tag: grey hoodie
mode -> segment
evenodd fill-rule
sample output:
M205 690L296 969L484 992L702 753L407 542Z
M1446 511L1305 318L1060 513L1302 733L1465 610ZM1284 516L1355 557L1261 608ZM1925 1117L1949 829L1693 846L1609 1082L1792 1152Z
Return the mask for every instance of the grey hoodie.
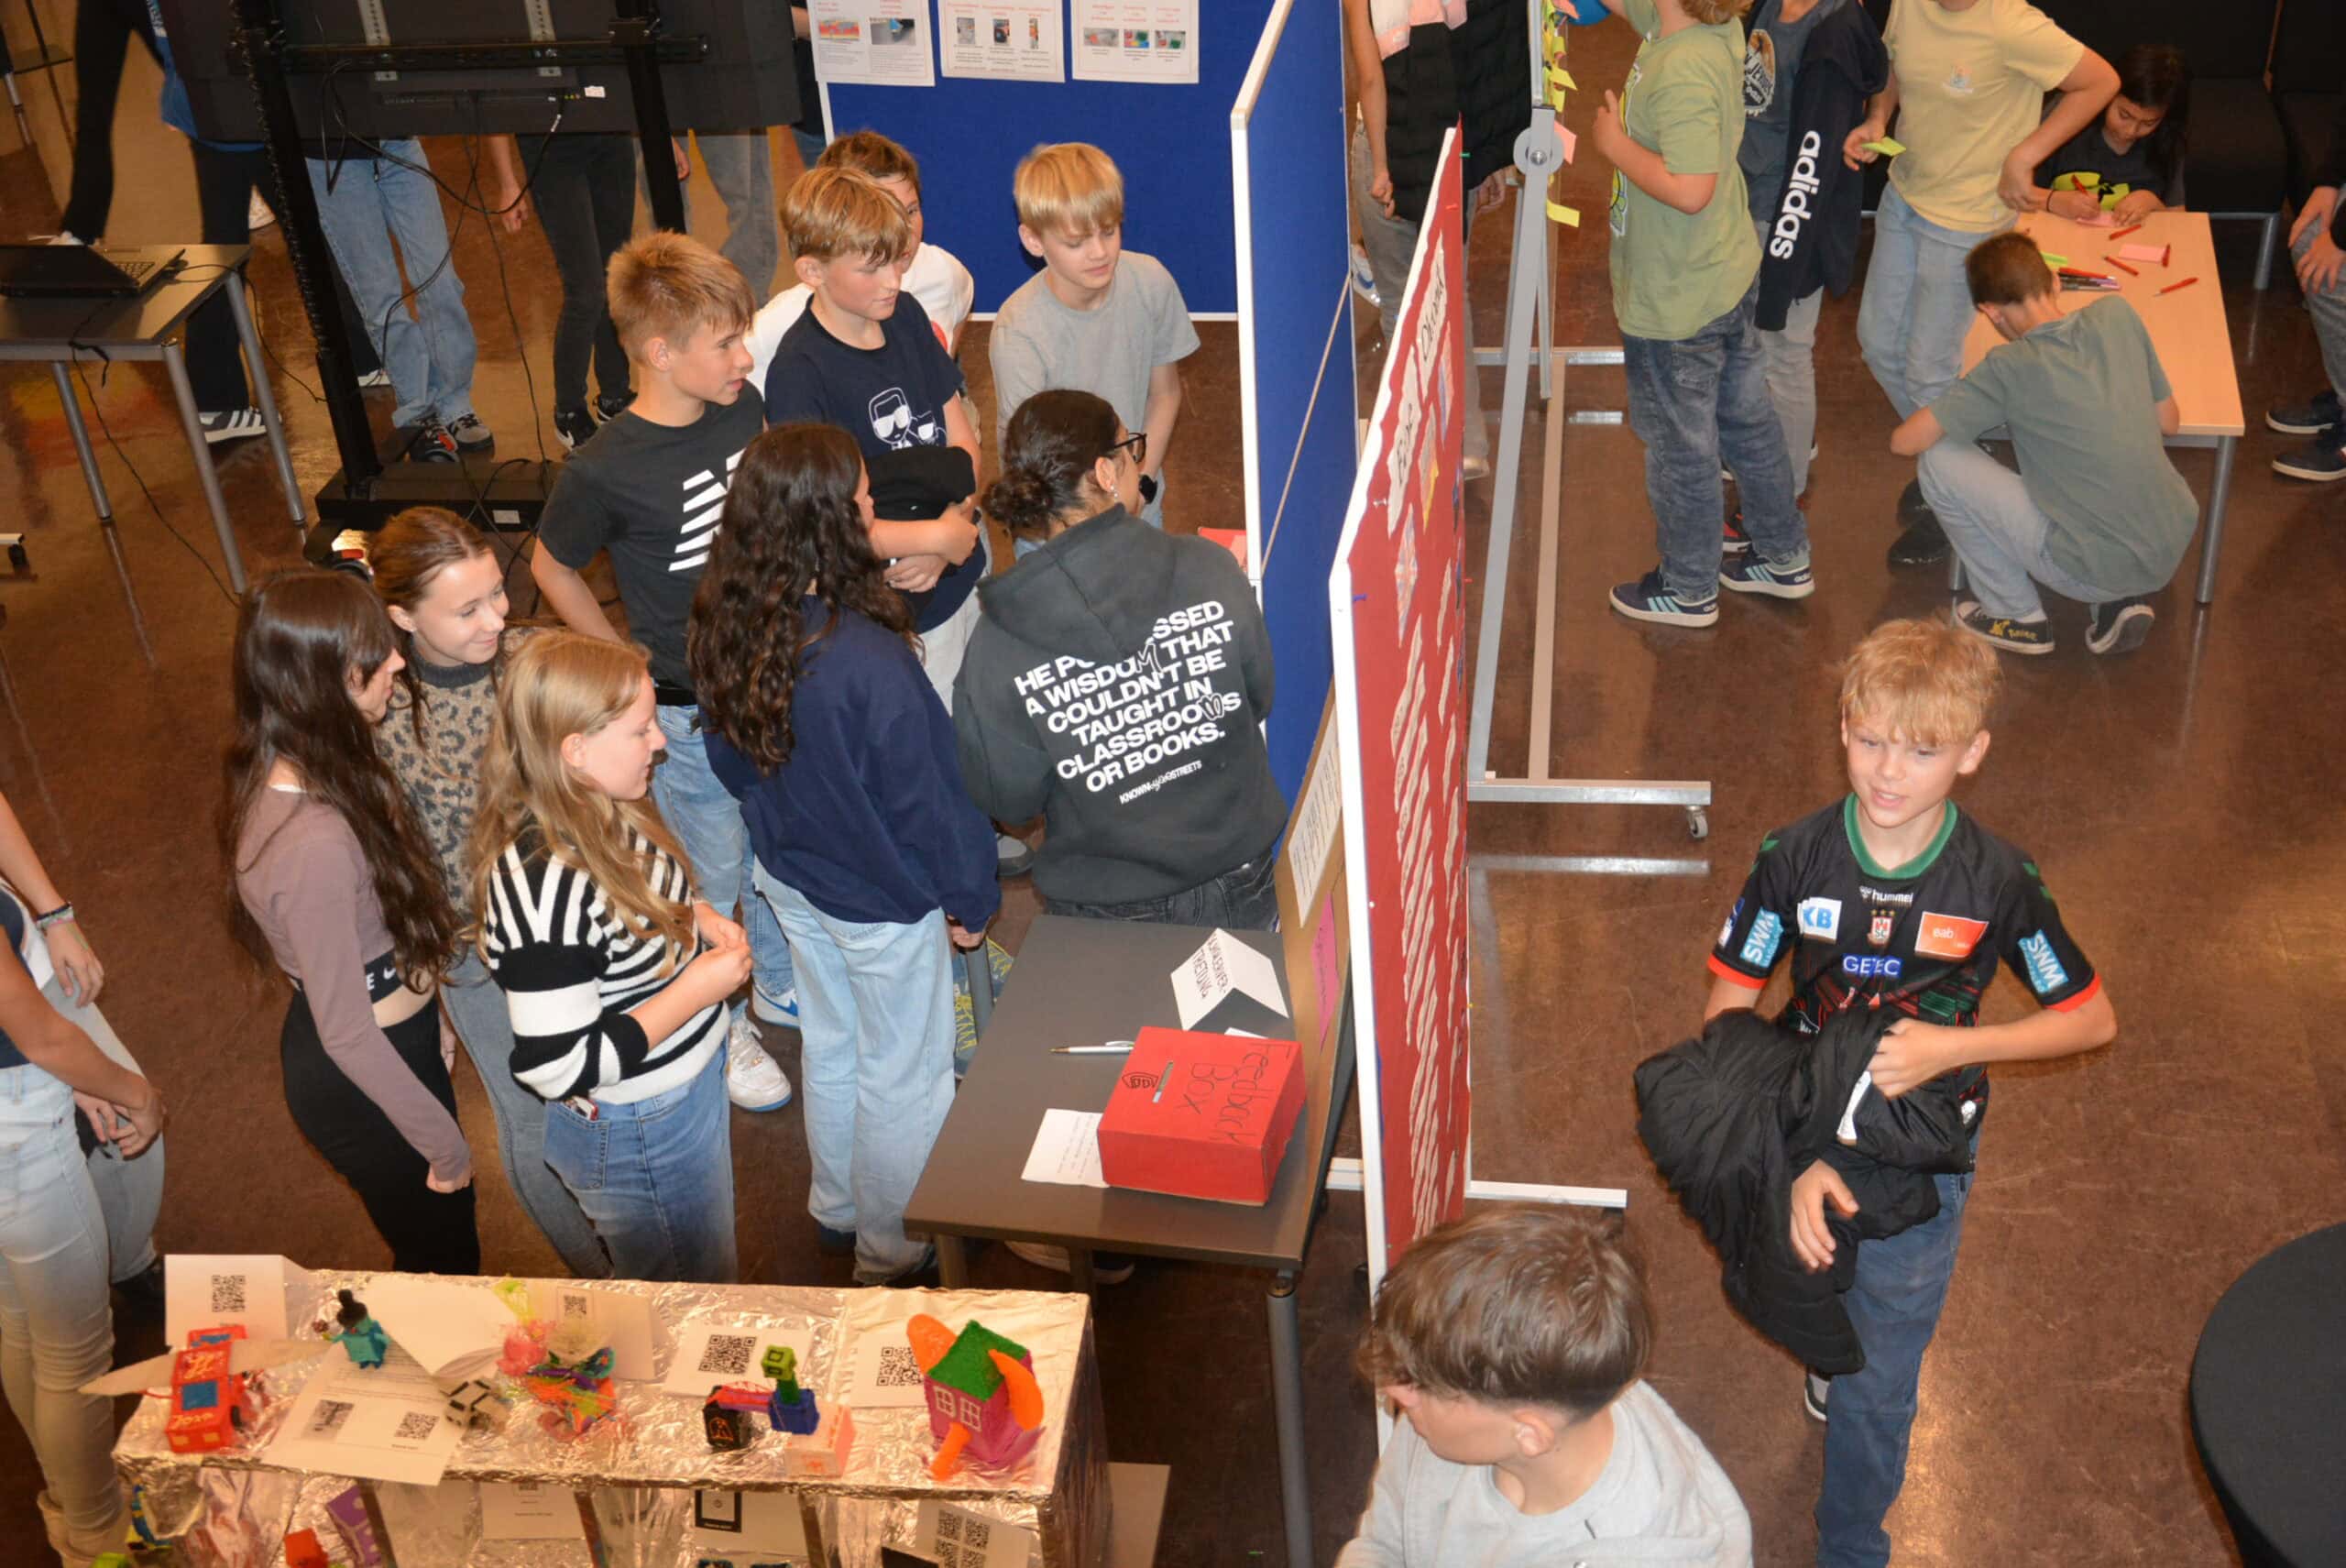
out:
M1270 772L1259 726L1271 708L1274 680L1268 639L1253 593L1230 553L1205 540L1168 535L1114 507L1061 533L979 589L982 614L955 683L954 718L963 782L979 806L999 820L1016 823L1046 812L1048 828L1033 872L1038 892L1058 903L1123 904L1158 898L1196 886L1262 856L1284 829L1287 808Z
M1338 1556L1336 1568L1613 1568L1617 1565L1679 1564L1706 1568L1749 1568L1752 1556L1749 1519L1732 1485L1696 1436L1648 1385L1635 1383L1611 1406L1616 1431L1612 1451L1595 1483L1571 1507L1546 1515L1524 1516L1498 1492L1489 1466L1455 1464L1432 1454L1406 1420L1398 1425L1379 1465L1358 1533Z

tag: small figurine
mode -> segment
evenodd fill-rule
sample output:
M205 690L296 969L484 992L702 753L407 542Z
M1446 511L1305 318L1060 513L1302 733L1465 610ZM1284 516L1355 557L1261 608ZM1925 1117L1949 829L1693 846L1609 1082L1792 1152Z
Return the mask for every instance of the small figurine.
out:
M329 1568L329 1559L314 1530L301 1530L288 1534L284 1539L284 1552L286 1568Z
M751 1442L751 1418L747 1410L724 1403L723 1388L713 1388L703 1408L705 1435L712 1452L734 1452L747 1449Z
M837 1478L844 1475L853 1438L853 1425L850 1408L837 1403L823 1414L812 1434L790 1436L784 1449L786 1474L792 1478Z
M1038 1439L1045 1406L1027 1350L970 1320L958 1335L933 1316L918 1313L907 1322L907 1337L925 1375L924 1390L938 1449L930 1474L941 1482L953 1475L964 1458L984 1469L1004 1469L1025 1457Z
M386 1359L389 1337L348 1288L336 1290L339 1304L335 1316L335 1327L330 1328L322 1321L316 1325L326 1340L342 1344L353 1364L364 1369L380 1368Z
M764 1376L788 1389L788 1398L795 1403L796 1396L795 1366L796 1354L794 1348L786 1345L771 1345L764 1348L761 1365Z

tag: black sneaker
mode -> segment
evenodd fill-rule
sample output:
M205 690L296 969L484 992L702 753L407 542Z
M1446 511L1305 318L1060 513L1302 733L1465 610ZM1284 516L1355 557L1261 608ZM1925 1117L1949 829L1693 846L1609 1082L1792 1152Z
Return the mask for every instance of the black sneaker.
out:
M1895 520L1902 530L1911 526L1919 520L1928 519L1935 526L1935 517L1923 494L1918 478L1909 481L1901 492L1896 508Z
M593 436L598 427L592 414L585 407L568 410L557 410L554 421L558 439L565 448L574 450Z
M1753 547L1745 529L1742 511L1738 507L1723 525L1722 541L1722 556L1730 560L1749 554Z
M1946 562L1952 547L1935 516L1926 510L1918 519L1909 519L1904 530L1889 549L1887 559L1892 568L1908 568L1930 565Z
M2146 639L2155 620L2155 610L2139 595L2094 605L2090 612L2087 641L2089 650L2096 654L2123 653L2138 649Z
M428 414L417 428L407 453L408 460L415 462L448 464L458 462L460 455L456 442L446 427L434 416Z
M477 413L469 412L454 421L447 422L446 428L461 452L468 455L492 455L495 449L495 439L493 433Z
M2269 428L2283 433L2311 436L2346 422L2346 411L2334 389L2326 387L2303 404L2276 407L2268 411L2264 420Z
M595 402L595 414L599 421L608 421L625 411L633 400L635 395L631 390L624 393L606 393L598 395Z
M1830 1379L1812 1371L1805 1374L1803 1394L1803 1409L1812 1419L1820 1422L1828 1421Z
M2333 425L2320 431L2309 444L2272 459L2273 470L2286 477L2323 484L2346 477L2346 426Z
M818 1223L817 1226L817 1250L821 1255L837 1256L850 1256L853 1255L857 1245L857 1233L852 1230L839 1230L822 1225Z
M1955 608L1956 622L1968 632L2006 652L2030 656L2050 654L2055 646L2047 620L2042 616L2028 621L1992 615L1975 600L1964 600Z
M1682 601L1669 591L1658 568L1637 581L1616 586L1608 595L1611 609L1627 618L1650 623L1693 628L1712 627L1719 618L1716 593L1702 601Z
M267 433L267 426L258 407L247 407L241 409L202 412L200 422L207 445L261 436Z

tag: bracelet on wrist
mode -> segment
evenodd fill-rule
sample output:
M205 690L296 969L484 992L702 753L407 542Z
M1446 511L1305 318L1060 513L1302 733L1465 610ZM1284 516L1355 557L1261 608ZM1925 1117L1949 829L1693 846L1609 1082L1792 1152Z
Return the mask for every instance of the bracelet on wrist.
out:
M76 918L73 905L68 901L47 912L37 913L34 916L35 928L44 930L60 924L74 923Z

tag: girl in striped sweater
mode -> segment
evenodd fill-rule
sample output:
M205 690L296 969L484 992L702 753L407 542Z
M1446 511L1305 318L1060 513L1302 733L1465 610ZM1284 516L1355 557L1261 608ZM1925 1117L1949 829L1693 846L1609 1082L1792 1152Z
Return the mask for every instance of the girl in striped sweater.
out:
M478 952L506 997L513 1028L512 1074L548 1103L543 1154L601 1236L619 1278L729 1282L737 1277L737 1256L725 1069L726 999L750 976L750 950L742 929L695 897L680 849L648 797L652 765L663 745L652 678L640 650L566 631L544 631L511 653L499 685L496 723L484 754L471 856Z

